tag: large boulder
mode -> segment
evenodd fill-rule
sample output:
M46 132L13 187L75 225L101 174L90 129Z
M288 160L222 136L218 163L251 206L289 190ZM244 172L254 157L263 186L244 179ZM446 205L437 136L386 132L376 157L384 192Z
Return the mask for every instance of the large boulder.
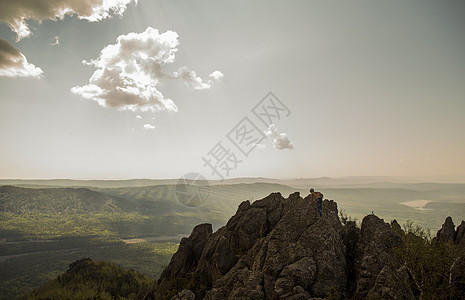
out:
M357 248L357 256L355 264L356 272L356 282L355 299L366 299L372 297L376 299L413 299L413 294L408 284L408 273L400 264L395 257L392 249L402 243L402 237L387 223L373 214L365 217L362 222L360 238ZM403 280L404 284L399 283L399 280Z
M436 237L439 242L453 243L455 239L456 232L455 231L455 226L453 222L451 216L447 217L441 229L437 232L437 236Z

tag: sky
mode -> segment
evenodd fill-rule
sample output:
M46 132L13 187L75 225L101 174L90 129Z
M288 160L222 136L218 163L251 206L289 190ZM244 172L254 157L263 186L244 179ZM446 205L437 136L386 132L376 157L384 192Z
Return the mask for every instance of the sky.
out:
M109 0L12 1L0 0L0 178L37 179L63 178L78 179L179 178L191 172L211 179L246 177L298 178L356 176L421 176L465 174L465 1L400 0L386 1L253 1L193 0L189 1Z

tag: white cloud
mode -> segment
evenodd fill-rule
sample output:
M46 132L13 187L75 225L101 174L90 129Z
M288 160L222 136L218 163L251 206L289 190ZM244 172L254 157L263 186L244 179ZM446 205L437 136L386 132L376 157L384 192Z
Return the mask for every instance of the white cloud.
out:
M83 61L84 64L98 68L91 77L88 85L72 87L71 91L85 98L95 101L105 107L113 107L121 110L144 111L150 111L154 112L165 110L173 112L177 112L177 107L173 101L162 94L157 88L161 80L181 80L194 89L210 89L214 82L218 82L223 76L222 72L216 71L211 74L209 79L206 83L194 72L185 67L181 67L177 72L169 73L164 71L165 66L175 61L175 54L178 50L178 34L173 31L167 31L161 34L155 29L148 27L143 33L131 33L119 36L116 43L106 46L101 52L97 59L89 61Z
M294 146L290 141L286 133L279 133L275 125L274 124L270 124L269 126L264 132L266 136L273 138L273 146L274 148L279 150L288 149L294 149Z
M266 145L257 143L253 143L252 146L253 147L256 149L260 149L259 150L267 148L266 147Z
M29 63L24 55L17 49L7 41L0 38L0 76L7 77L33 77L38 78L42 76L43 72L42 70L34 65Z
M137 120L138 119L142 119L142 116L138 115L136 115Z
M133 0L40 0L2 0L0 3L0 23L4 23L10 27L12 31L16 33L18 41L30 35L31 31L27 23L28 20L33 20L40 23L44 20L53 20L62 19L67 15L77 15L79 19L84 19L93 22L102 20L110 17L114 15L122 16L127 7ZM138 0L133 1L137 4Z
M151 124L146 124L142 127L147 130L151 130L156 129L154 128L156 127Z
M218 71L215 71L209 75L210 79L205 83L201 78L197 76L196 72L190 70L186 67L181 67L178 71L174 73L174 77L182 79L186 84L192 88L197 89L210 89L215 82L219 82L224 76L222 72Z
M53 42L49 45L54 46L55 46L60 44L59 40L59 36L55 36L53 39Z

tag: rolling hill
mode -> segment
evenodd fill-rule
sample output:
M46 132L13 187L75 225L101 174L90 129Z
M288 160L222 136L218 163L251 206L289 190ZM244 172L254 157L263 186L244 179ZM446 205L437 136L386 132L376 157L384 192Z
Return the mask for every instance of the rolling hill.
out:
M105 212L130 211L134 209L134 205L127 201L117 197L84 188L42 188L38 189L24 188L12 186L0 186L0 211L18 214L27 213L47 213L51 214L74 213L88 213Z

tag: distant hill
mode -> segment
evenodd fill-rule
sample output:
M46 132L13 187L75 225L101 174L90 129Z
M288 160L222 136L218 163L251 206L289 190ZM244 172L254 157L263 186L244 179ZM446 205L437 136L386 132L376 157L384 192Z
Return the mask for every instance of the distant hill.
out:
M128 187L147 186L169 184L175 184L179 179L164 179L160 180L144 179L116 180L83 180L61 179L40 179L34 180L12 179L0 179L0 185L30 186L47 187L88 187L109 188Z
M74 236L86 233L90 236L95 236L101 234L124 238L183 234L187 232L196 224L204 222L212 223L215 228L222 226L235 211L238 204L245 200L252 200L261 198L272 192L279 190L290 193L296 189L276 184L255 183L253 184L218 185L210 186L210 193L204 204L198 207L187 207L176 199L175 192L176 185L161 185L141 187L103 188L30 188L11 186L0 186L0 213L8 213L0 223L4 227L0 232L0 237L32 238L39 235L43 238L50 238Z
M269 183L258 182L254 183L243 183L233 184L211 185L208 188L209 192L205 203L199 207L187 207L177 200L175 193L176 185L159 185L139 187L106 188L97 190L112 196L123 198L137 204L138 209L142 212L164 213L169 212L182 212L201 213L210 211L214 211L224 215L223 219L226 221L236 210L238 204L245 200L253 200L262 198L273 192L280 191L284 194L289 194L298 191L306 192L304 190L300 190L280 184L274 183Z
M27 213L45 213L49 214L102 212L129 211L134 209L129 201L113 196L83 188L73 189L75 188L56 188L36 189L24 188L12 186L0 186L0 212L9 212L18 214Z
M431 183L452 184L450 183L465 184L465 175L450 175L446 176L399 177L393 176L358 176L336 177L299 178L289 179L282 179L259 177L251 177L233 178L222 180L209 180L209 185L224 185L247 184L257 183L280 184L300 189L306 189L311 186L320 187L349 187L400 188L404 185L427 183L427 185ZM106 188L139 187L143 187L161 185L174 185L179 181L179 177L169 179L136 179L114 180L84 180L62 179L0 179L0 185L30 186L43 187L83 187Z
M135 299L137 295L142 294L150 290L153 286L154 280L148 277L134 271L125 269L110 263L101 261L93 261L90 259L81 259L69 265L69 269L64 273L28 294L22 296L18 298L23 300L30 299L131 299Z

